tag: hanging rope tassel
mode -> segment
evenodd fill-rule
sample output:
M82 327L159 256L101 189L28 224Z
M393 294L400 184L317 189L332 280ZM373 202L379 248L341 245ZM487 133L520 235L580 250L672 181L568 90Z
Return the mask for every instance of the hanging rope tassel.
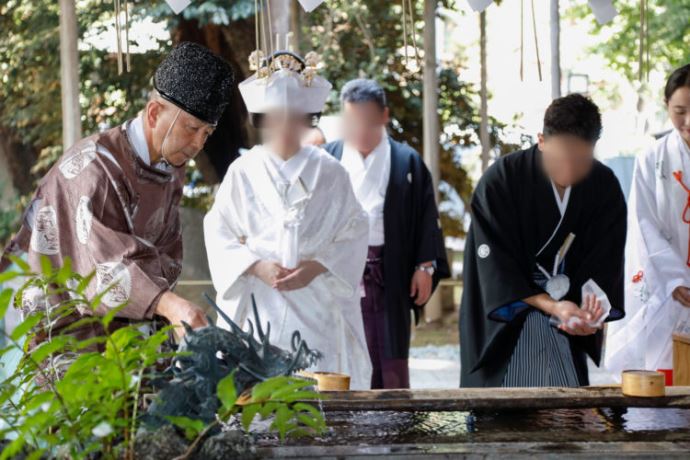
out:
M117 59L118 75L121 75L123 72L122 48L121 37L121 33L120 15L121 7L120 0L114 0L115 8L115 26L117 46Z
M690 189L683 181L683 175L682 171L676 171L672 173L674 177L681 186L688 194L688 198L684 209L681 217L684 223L690 224ZM689 246L688 255L686 260L686 264L690 267L690 228L689 231Z
M540 83L542 80L542 74L540 57L537 31L536 20L536 15L535 11L534 0L531 0L531 9L533 30L537 64L538 73Z
M402 24L403 28L403 39L404 57L405 67L408 68L409 61L408 57L407 40L407 5L406 0L402 0L402 16L403 20Z
M131 59L129 39L129 13L128 0L124 0L125 24L125 49L126 57L125 66L126 72L130 72L131 68Z
M417 69L421 69L421 62L417 40L416 23L414 6L412 0L408 0L408 6L410 14L411 30L414 53Z

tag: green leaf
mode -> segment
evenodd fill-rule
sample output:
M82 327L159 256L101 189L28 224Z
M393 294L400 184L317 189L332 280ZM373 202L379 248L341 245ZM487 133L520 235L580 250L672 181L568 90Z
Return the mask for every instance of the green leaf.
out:
M48 256L42 255L40 259L40 262L42 273L45 277L52 277L53 273L53 265L51 261Z
M241 422L245 430L248 430L250 425L261 408L261 404L250 404L242 407L242 413Z
M27 262L22 258L14 255L7 255L6 257L14 264L18 267L26 274L30 273L31 272L31 268Z
M4 317L10 305L12 299L13 293L13 289L4 289L0 294L0 318Z
M68 257L64 258L62 267L58 271L56 277L57 282L62 285L65 285L72 275L72 265L71 258Z
M69 342L69 337L65 336L59 336L57 337L53 337L52 340L41 343L38 347L31 351L31 355L36 362L40 363L49 356L54 353L64 349Z
M205 428L205 424L202 420L192 419L187 417L181 416L166 416L165 418L169 421L174 425L184 430L185 436L188 440L192 440L198 436Z
M284 376L279 376L270 378L254 386L252 390L252 399L256 402L260 402L268 399L271 394L279 389L283 388L284 386L289 384L289 378Z
M29 333L41 320L43 316L36 314L34 314L29 316L21 323L16 327L10 336L14 341L19 341L19 339L23 337Z
M0 273L0 284L1 284L21 276L20 272L8 270L2 273Z
M15 458L21 451L25 444L25 438L22 436L20 436L14 440L9 444L5 447L0 455L0 460L7 460Z
M235 404L237 399L237 393L234 381L235 373L234 371L222 379L221 379L217 386L217 395L222 405L225 410L231 410Z

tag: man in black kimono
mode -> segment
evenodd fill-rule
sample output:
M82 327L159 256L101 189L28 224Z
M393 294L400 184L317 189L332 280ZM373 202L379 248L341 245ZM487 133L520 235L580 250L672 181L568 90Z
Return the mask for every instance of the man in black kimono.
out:
M608 321L623 318L623 294L624 248L626 236L626 205L618 181L612 172L592 156L601 131L601 118L597 106L584 96L573 94L553 101L546 111L543 130L537 145L501 158L487 170L477 186L471 204L472 220L466 244L464 267L464 289L460 314L461 387L522 386L579 386L588 384L587 355L599 364L603 336L600 326L605 314L601 305L611 304ZM582 299L582 286L595 284L602 290L597 297L589 295Z
M349 174L358 200L369 216L369 252L362 283L363 287L361 303L368 348L373 368L372 388L409 388L408 361L412 311L418 321L420 311L441 279L449 276L449 272L431 175L417 152L409 146L390 139L386 132L389 116L385 93L379 84L372 80L358 79L347 83L341 92L344 132L344 140L331 143L324 146L327 151L339 159Z

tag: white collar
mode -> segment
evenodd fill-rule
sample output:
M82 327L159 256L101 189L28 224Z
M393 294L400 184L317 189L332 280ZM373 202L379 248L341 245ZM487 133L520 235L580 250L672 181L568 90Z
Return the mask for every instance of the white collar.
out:
M365 157L351 145L346 142L344 143L342 161L347 170L356 173L366 169L369 169L376 159L389 156L390 150L391 149L389 140L385 129L383 129L382 137L378 145ZM376 162L381 164L382 162Z
M304 146L292 157L287 160L284 160L264 146L263 149L267 158L282 179L291 184L295 183L300 176L306 164L312 149L310 146Z
M145 164L150 165L150 155L147 143L144 135L143 118L140 116L132 120L127 126L127 134L134 151Z

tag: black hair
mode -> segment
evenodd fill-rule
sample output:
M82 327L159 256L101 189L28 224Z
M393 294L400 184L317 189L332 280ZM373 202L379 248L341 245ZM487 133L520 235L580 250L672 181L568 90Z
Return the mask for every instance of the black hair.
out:
M319 113L304 114L304 119L305 125L311 128L317 127L321 116L321 112L317 112ZM250 121L253 126L258 129L263 128L266 113L250 113Z
M362 78L349 81L341 90L341 104L350 103L360 103L373 102L383 110L387 107L386 95L384 89L375 80Z
M683 87L687 87L690 88L690 64L686 64L672 72L667 81L664 92L665 102L668 103L671 98L676 91L677 90Z
M600 137L602 129L601 115L597 106L588 98L580 94L575 93L553 100L547 109L544 118L543 135L548 136L568 134L575 136L594 144Z

